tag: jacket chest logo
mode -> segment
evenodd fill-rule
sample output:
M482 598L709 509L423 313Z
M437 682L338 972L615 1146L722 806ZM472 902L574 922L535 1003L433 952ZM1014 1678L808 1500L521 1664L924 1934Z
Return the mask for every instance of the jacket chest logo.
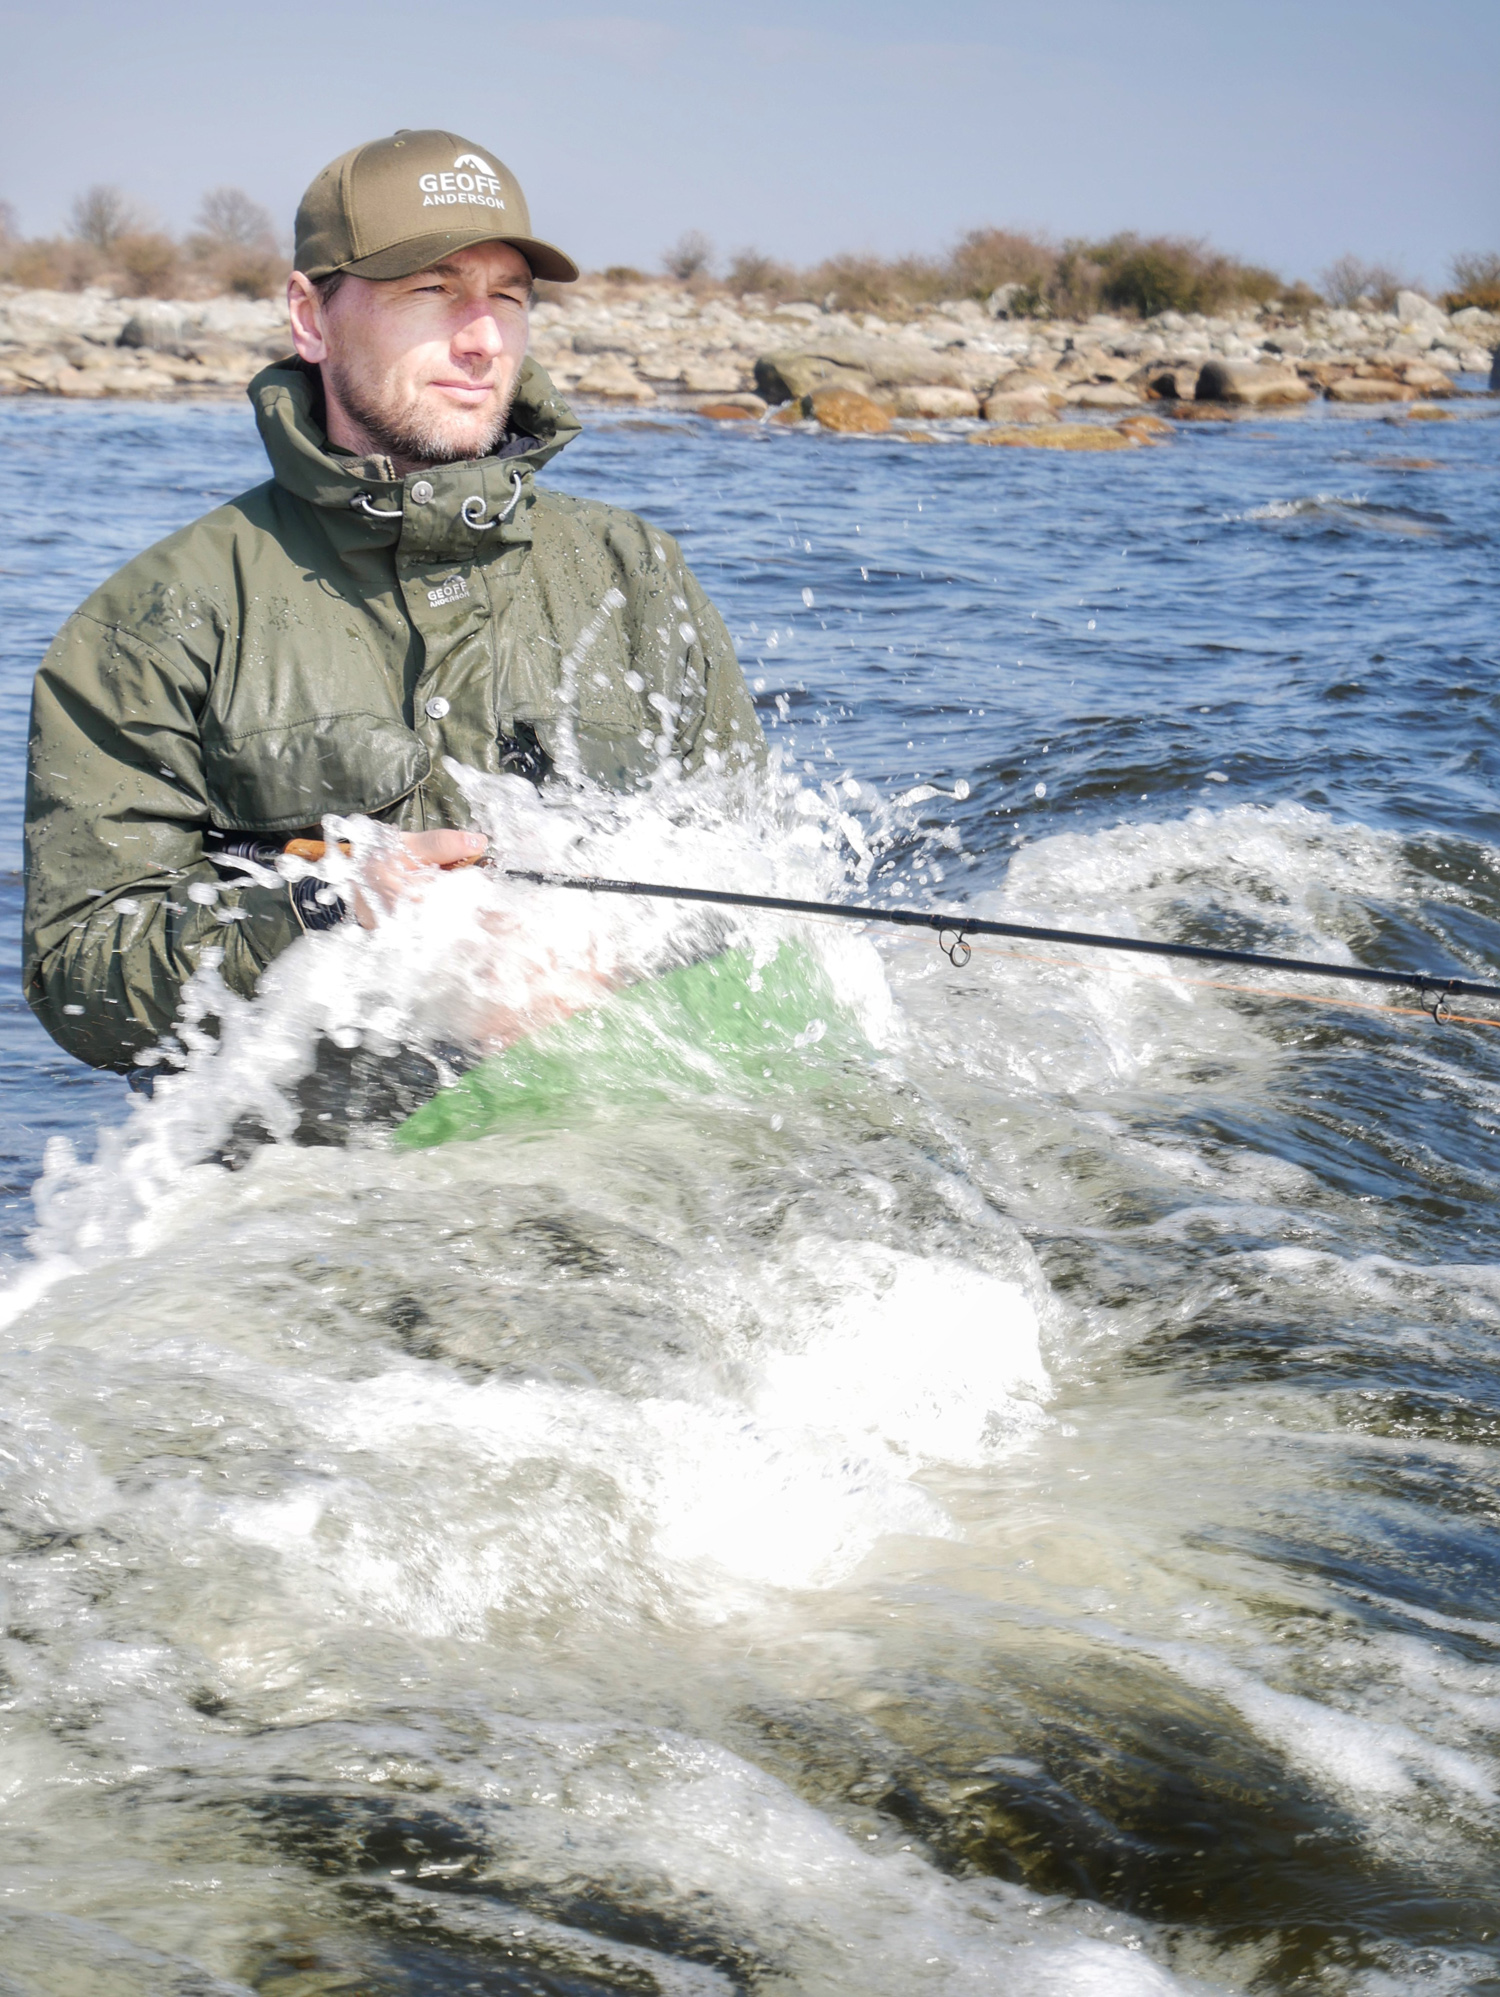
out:
M470 594L467 582L461 575L452 577L426 592L429 605L438 608L467 598Z

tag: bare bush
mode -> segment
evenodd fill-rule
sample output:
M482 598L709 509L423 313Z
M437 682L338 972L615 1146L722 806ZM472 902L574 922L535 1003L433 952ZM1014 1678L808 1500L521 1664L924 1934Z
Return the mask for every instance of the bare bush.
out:
M9 201L0 200L0 248L8 247L20 240L19 220L16 209Z
M220 187L206 192L201 204L191 245L203 244L212 253L242 250L274 251L276 240L274 226L269 212L238 187Z
M1058 250L1049 241L1021 232L996 228L970 230L954 247L947 260L954 294L985 300L1003 286L1020 286L1020 291L1012 294L1007 309L1014 316L1044 314L1058 263Z
M1388 311L1394 307L1397 292L1404 287L1404 280L1387 266L1371 264L1347 253L1319 273L1319 285L1330 304L1345 309L1361 306Z
M726 286L737 295L760 294L781 301L791 298L798 292L798 275L794 268L778 261L751 246L733 253L726 275Z
M690 230L683 235L674 246L663 255L663 266L669 274L684 282L707 275L710 271L714 256L712 243L700 230Z
M72 233L78 240L107 256L123 238L142 231L143 219L135 206L117 186L96 184L74 200L71 215Z
M0 273L6 282L28 289L80 290L95 280L99 272L100 256L90 245L68 238L40 238L21 241L0 247Z
M914 255L888 261L874 256L843 255L830 258L800 274L801 295L821 302L830 309L854 312L872 312L882 316L900 318L917 307L951 295L951 279L944 263Z
M1451 311L1473 306L1492 313L1500 313L1500 252L1465 252L1454 258L1451 265L1453 288L1445 295L1444 304Z
M153 232L139 232L125 236L115 243L110 259L116 270L123 295L134 297L170 297L176 295L181 267L179 247L170 236Z

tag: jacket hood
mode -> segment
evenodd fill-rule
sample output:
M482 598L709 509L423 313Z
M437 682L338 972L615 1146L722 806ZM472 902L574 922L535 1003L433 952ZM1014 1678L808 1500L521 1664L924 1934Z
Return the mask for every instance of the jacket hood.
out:
M531 475L581 434L581 426L542 368L530 357L524 361L510 418L512 430L535 440L533 445L481 460L435 467L402 479L384 457L354 458L331 448L321 421L321 383L316 368L295 358L277 361L254 377L247 389L276 482L306 502L348 515L363 499L372 507L397 511L417 479L436 489L435 513L447 514L478 497L488 514L514 500L518 473L529 488Z

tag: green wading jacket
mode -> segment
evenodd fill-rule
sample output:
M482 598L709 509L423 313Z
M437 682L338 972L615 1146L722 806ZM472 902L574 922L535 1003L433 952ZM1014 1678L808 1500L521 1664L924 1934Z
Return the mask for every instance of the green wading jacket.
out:
M26 821L25 987L29 1002L54 1039L85 1063L121 1069L172 1026L182 986L209 947L221 948L225 982L249 996L266 966L302 932L286 887L227 884L203 845L213 832L278 840L316 828L325 813L368 814L405 829L467 824L466 802L442 766L446 756L484 772L562 770L623 790L644 782L669 758L685 769L743 766L761 759L765 745L725 628L669 537L629 513L536 487L533 474L580 432L543 370L526 362L511 421L535 446L398 478L387 463L333 453L313 413L321 404L316 374L291 361L265 369L249 389L275 476L141 554L88 599L64 626L39 669L33 699Z

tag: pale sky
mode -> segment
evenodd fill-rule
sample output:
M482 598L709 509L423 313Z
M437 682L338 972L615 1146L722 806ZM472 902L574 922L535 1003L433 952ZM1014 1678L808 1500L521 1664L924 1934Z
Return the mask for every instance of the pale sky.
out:
M118 182L174 229L187 226L206 187L242 185L288 228L301 187L338 151L404 125L449 127L509 164L529 196L534 227L591 267L624 262L651 269L684 229L701 228L723 252L750 245L801 263L838 250L935 251L985 223L1096 237L1124 228L1207 237L1224 249L1308 279L1345 250L1439 285L1456 250L1500 248L1500 0L1143 0L988 0L760 0L752 10L689 0L649 0L611 12L565 0L528 10L483 0L264 0L206 7L201 0L0 1L0 191L32 235L62 229L74 194L94 181Z

